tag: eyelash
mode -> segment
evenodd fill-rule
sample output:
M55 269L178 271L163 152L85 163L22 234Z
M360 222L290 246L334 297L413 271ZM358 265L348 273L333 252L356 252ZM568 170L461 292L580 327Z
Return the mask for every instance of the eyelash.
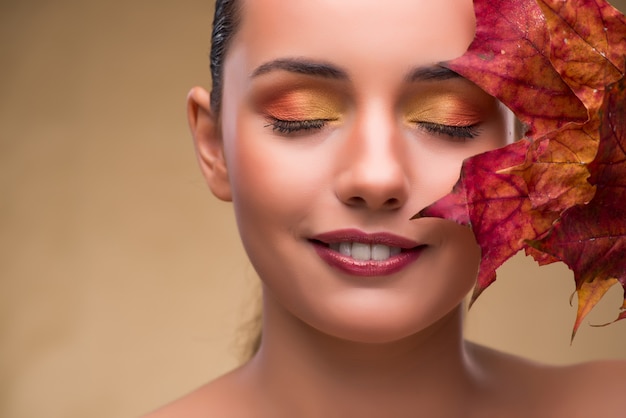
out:
M444 135L460 141L465 140L470 140L476 138L480 133L479 123L470 125L459 126L440 124L429 122L415 122L420 128L430 133L438 135ZM269 122L265 127L272 127L272 130L281 134L290 134L300 132L304 132L312 130L320 130L331 120L325 119L299 120L285 120L274 118L268 118Z
M264 127L272 127L272 130L281 134L289 134L306 131L314 130L318 130L322 128L331 120L327 119L299 120L284 120L271 117L268 119L269 123Z
M470 140L476 138L480 133L480 123L459 126L440 124L429 122L415 122L418 126L428 132L433 134L449 136L458 140Z

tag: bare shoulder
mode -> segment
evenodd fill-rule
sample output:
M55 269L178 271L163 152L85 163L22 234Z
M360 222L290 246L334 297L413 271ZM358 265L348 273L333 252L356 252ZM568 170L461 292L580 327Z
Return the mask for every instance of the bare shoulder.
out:
M253 397L246 386L244 374L240 368L202 386L188 394L142 417L143 418L194 418L229 417L238 418L251 416L250 409L253 403L248 401Z
M559 380L563 381L563 396L567 392L579 410L586 410L594 412L594 416L611 417L624 417L623 400L623 395L626 391L626 360L602 360L573 365L562 368L558 373Z
M469 350L482 369L494 384L494 393L511 405L515 404L535 417L583 417L624 418L623 395L626 391L626 360L609 360L595 361L578 364L559 366L542 364L480 346L470 345Z

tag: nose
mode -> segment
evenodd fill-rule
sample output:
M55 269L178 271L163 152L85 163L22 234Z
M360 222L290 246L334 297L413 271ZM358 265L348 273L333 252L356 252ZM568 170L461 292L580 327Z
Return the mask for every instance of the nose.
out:
M409 194L408 157L403 139L392 117L382 117L381 112L377 112L377 116L364 118L364 121L356 121L344 143L339 158L341 168L335 179L335 186L336 194L341 201L348 206L373 210L393 210L401 208L407 201Z

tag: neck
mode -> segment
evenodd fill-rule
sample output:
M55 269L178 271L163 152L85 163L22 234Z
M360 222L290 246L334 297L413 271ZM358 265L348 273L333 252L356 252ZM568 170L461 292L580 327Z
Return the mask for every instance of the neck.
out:
M266 295L264 306L263 342L258 353L249 365L249 370L266 390L265 399L278 405L286 416L290 412L302 417L302 411L310 411L310 416L403 416L408 411L426 411L431 409L441 415L442 408L455 407L464 402L449 403L446 399L464 400L472 390L472 380L461 332L461 310L460 306L438 322L417 334L392 342L375 344L347 341L324 334L286 312ZM452 416L460 416L459 412L450 411Z

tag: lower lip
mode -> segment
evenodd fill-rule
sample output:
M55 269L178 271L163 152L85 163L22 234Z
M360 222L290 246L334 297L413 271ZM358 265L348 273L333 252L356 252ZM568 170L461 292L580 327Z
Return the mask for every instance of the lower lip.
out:
M363 261L354 259L337 252L324 245L313 243L313 246L318 255L329 265L351 275L369 277L390 275L400 271L419 258L425 246L421 246L413 249L407 250L393 256L386 260L380 261L371 260Z

